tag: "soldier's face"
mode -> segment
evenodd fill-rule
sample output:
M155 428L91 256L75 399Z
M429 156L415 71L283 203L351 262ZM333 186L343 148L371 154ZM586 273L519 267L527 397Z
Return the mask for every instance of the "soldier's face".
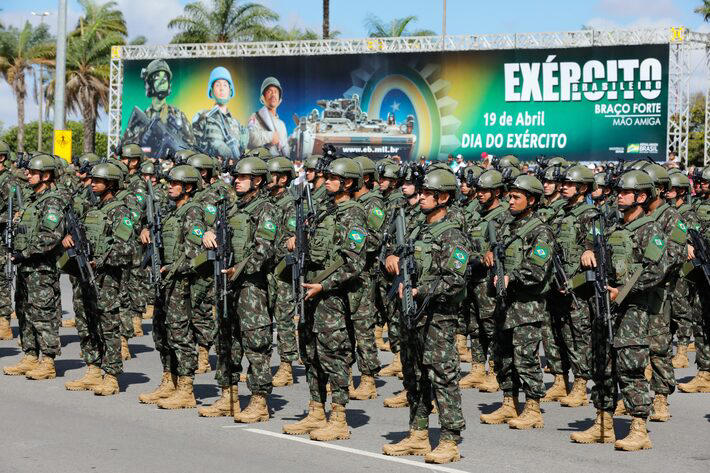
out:
M100 195L104 193L105 192L107 188L107 181L101 178L93 178L91 181L91 185L92 191L96 194Z
M701 184L701 189L703 193L708 193L710 190L710 181L702 181Z
M530 203L527 196L524 192L513 190L508 193L510 208L511 212L519 213L524 212Z
M412 182L407 181L403 183L402 187L402 191L404 195L408 197L414 195L416 191L416 187L415 186Z
M678 189L674 187L673 187L666 191L665 195L667 199L676 199L678 196Z
M543 188L545 196L550 196L554 194L557 190L557 183L552 181L543 181Z
M325 184L326 190L330 193L336 193L340 191L340 177L332 175L327 175L325 179Z
M230 99L231 89L228 81L223 79L219 79L213 83L212 90L213 95L216 99L220 99L225 101Z
M157 92L166 92L169 87L169 82L167 73L164 71L160 71L152 75L153 89Z
M604 191L602 186L598 187L593 191L591 195L593 199L596 199L601 197Z
M274 109L279 105L280 101L280 92L278 88L274 86L269 86L264 92L263 96L264 102L267 108Z
M561 193L564 198L570 198L576 195L577 193L577 188L575 183L567 182L565 182L561 184Z
M421 210L425 212L434 209L437 205L436 192L429 190L425 189L420 192L419 197L419 205Z
M307 182L313 182L315 179L315 170L313 169L307 169L305 174Z
M41 172L37 170L27 170L26 173L28 179L28 183L32 186L34 186L40 183L41 181Z
M176 181L170 181L168 185L168 195L171 200L176 200L182 195L183 191L183 183Z
M381 190L385 191L390 189L393 185L393 179L384 177L379 179L379 186Z
M251 189L251 175L238 175L235 179L235 189L237 193L241 194L249 192Z
M494 194L493 195L494 191L490 189L478 189L476 193L476 197L481 204L485 203L492 199Z
M628 208L634 205L636 200L635 195L633 191L624 189L619 191L617 195L617 204L622 208Z

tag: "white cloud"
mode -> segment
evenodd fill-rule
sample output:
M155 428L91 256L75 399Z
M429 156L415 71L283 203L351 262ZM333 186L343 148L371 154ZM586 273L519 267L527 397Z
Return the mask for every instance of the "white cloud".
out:
M179 0L117 0L118 7L124 14L128 29L129 38L133 38L137 36L142 35L147 38L149 44L155 45L162 44L167 44L176 32L168 29L167 24L173 18L180 15L183 10L183 6Z
M607 15L619 17L630 17L647 16L656 17L677 16L680 12L672 0L599 0L596 9Z

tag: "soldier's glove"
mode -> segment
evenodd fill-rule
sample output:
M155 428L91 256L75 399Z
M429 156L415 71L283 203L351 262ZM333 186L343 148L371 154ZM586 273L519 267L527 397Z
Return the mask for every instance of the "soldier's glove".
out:
M25 260L26 259L22 254L21 252L13 252L11 256L12 261L15 263L19 263Z

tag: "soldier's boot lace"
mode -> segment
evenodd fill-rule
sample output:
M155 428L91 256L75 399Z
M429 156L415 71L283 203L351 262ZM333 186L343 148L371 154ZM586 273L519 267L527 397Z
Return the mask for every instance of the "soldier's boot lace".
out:
M679 344L677 348L677 352L672 359L672 364L673 368L677 369L686 368L689 366L689 360L687 354L688 350L688 346L684 344Z
M126 338L122 336L121 339L121 358L124 362L131 359L131 354L129 348L128 343Z
M33 368L26 372L26 378L33 380L45 380L52 379L56 378L56 372L55 367L54 358L47 356L43 356L42 360Z
M696 375L690 382L686 383L682 383L678 384L678 389L683 392L688 393L710 393L710 371L699 371Z
M656 394L654 398L653 405L653 412L649 419L650 421L659 422L667 422L671 417L668 406L667 396L662 394Z
M383 330L382 326L376 326L374 331L375 335L375 340L377 348L382 351L390 351L391 349L389 343L384 341L383 336Z
M176 376L168 372L164 372L159 386L151 392L139 395L139 402L146 404L156 404L161 399L167 398L175 391L177 382Z
M599 409L594 423L590 428L580 432L575 432L570 435L570 438L573 442L586 444L595 443L611 443L615 442L615 434L613 424L613 418L611 413L600 410Z
M134 334L135 337L139 337L144 336L144 332L142 326L142 317L140 316L133 316L132 319Z
M484 382L486 374L484 365L480 363L473 363L470 372L463 377L459 382L460 389L469 389L477 387Z
M209 348L199 345L198 346L198 357L196 373L206 373L211 372L212 368L209 361Z
M392 444L383 445L383 454L391 456L400 456L411 455L424 456L431 452L431 446L429 442L428 429L420 430L412 429L407 437L396 443Z
M267 398L265 394L255 393L251 395L248 406L242 412L235 412L234 417L234 421L238 423L255 423L268 421L270 417L267 401Z
M108 374L104 374L101 384L97 385L93 389L94 394L100 396L109 396L113 395L118 394L120 390L117 378L115 375Z
M425 455L425 463L435 463L440 464L460 461L460 454L456 442L452 440L441 440L435 449Z
M307 434L312 431L326 426L327 422L324 408L324 404L314 401L309 401L309 411L307 416L301 420L295 423L283 425L282 429L283 433L291 435L298 435Z
M614 417L624 416L629 414L627 413L626 407L622 399L619 399L617 402L614 413Z
M472 354L470 349L468 348L466 335L458 334L456 336L456 344L457 350L459 357L460 362L468 363L472 362Z
M357 388L349 395L350 399L357 400L366 400L373 399L377 398L377 394L375 380L374 376L368 375L362 375L360 378L360 382Z
M615 442L615 447L617 450L634 451L645 449L650 449L653 447L646 428L646 420L643 418L634 417L632 420L630 432L626 437Z
M390 397L384 399L383 403L384 407L393 408L401 408L408 407L409 403L407 397L407 390L403 388L403 390Z
M169 397L158 400L158 407L164 409L175 409L192 408L196 407L196 402L193 390L193 379L189 376L178 376L177 387L173 393Z
M575 378L571 392L559 401L561 405L567 407L576 407L585 406L589 403L586 390L587 386L587 380L579 377Z
M272 380L272 385L275 387L284 387L293 384L293 371L292 364L287 361L281 361L279 367Z
M102 371L97 365L88 365L86 372L81 378L71 381L65 382L65 389L72 391L78 391L91 390L102 382Z
M523 412L516 418L508 420L508 425L510 429L526 430L532 428L544 428L544 422L540 407L540 403L538 399L527 399Z
M346 419L345 406L335 403L331 403L331 412L327 424L323 427L311 431L310 436L311 440L321 441L344 440L350 438L350 431Z
M500 388L494 368L494 363L491 361L489 361L489 371L484 380L478 387L479 392L496 392L500 390Z
M480 419L481 423L488 424L501 424L506 423L510 420L518 417L517 406L517 400L510 396L505 395L501 407L494 411L488 414L481 414Z
M231 392L229 387L222 387L221 395L220 398L211 405L198 408L198 415L202 417L209 417L232 416L240 412L240 407L238 393L238 386L235 385L231 387Z
M402 369L401 358L400 353L395 354L392 362L388 365L381 369L378 375L381 377L388 377L397 376L402 373Z
M10 324L10 320L4 317L0 317L0 340L10 340L13 338L13 334L12 329Z
M24 356L17 364L4 367L3 371L5 375L15 376L20 375L25 375L29 371L37 367L39 362L37 356L29 354Z
M552 386L547 390L544 397L539 401L544 402L554 402L560 400L568 395L567 388L567 381L564 374L556 374L554 378L554 382Z

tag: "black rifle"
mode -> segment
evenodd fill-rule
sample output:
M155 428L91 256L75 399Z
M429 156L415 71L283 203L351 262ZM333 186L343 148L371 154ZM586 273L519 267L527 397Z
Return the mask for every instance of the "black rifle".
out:
M489 221L487 228L487 234L494 260L494 272L497 279L497 284L495 285L496 295L496 301L501 312L505 312L506 306L507 290L505 286L504 247L498 240L496 226L495 222Z
M3 237L5 246L7 250L7 254L5 270L5 275L8 280L12 292L14 293L14 280L16 273L16 265L13 264L11 256L14 252L14 236L15 232L14 217L15 212L23 206L21 191L19 185L15 185L9 184L8 199L7 220ZM16 201L17 207L14 204Z
M295 305L296 315L299 316L299 324L305 324L305 291L303 287L305 280L308 243L309 232L307 230L307 226L315 216L309 183L304 183L297 185L295 183L290 186L288 190L294 202L296 218L295 227L295 250L286 257L286 264L291 266L292 275L291 277L293 294Z
M688 235L690 236L695 256L691 261L693 267L701 269L708 287L710 288L710 248L705 239L697 229L688 229Z
M580 307L579 302L573 290L569 289L569 279L565 271L561 256L562 251L559 245L555 245L553 257L553 263L554 271L553 273L558 290L565 295L571 295L575 309Z
M161 251L163 247L162 236L162 218L160 208L160 204L155 197L152 181L149 178L146 182L148 192L146 206L146 216L148 229L150 233L150 244L145 252L141 266L144 269L150 263L151 267L150 276L150 283L153 285L155 293L155 306L159 305L162 301L162 281L161 268L162 264Z
M144 148L150 148L150 155L155 158L164 159L171 153L184 149L190 149L190 145L185 142L179 135L178 130L178 126L172 122L169 116L167 125L163 123L158 115L149 119L145 113L135 106L130 117L127 129L137 128L142 130L138 145Z
M399 207L395 221L396 247L395 253L399 258L399 276L395 280L394 286L396 291L401 283L403 287L401 302L402 315L408 328L412 328L416 325L420 311L417 310L417 305L413 297L414 280L416 276L416 263L414 257L414 246L411 240L406 237L406 221L404 209Z
M92 251L90 243L86 235L85 229L82 223L79 219L73 207L73 199L70 199L63 212L67 232L73 240L74 246L66 250L67 256L74 258L79 270L80 281L90 287L96 292L97 290L95 277L91 263Z

